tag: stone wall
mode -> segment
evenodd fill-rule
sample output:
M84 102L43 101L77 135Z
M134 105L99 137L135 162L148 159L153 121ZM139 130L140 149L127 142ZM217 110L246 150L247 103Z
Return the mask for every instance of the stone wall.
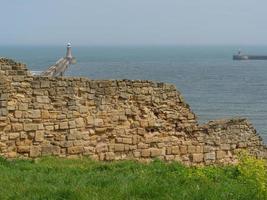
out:
M250 123L245 119L237 119L214 121L204 125L198 125L195 115L190 109L174 86L169 84L146 81L114 80L91 80L83 78L72 78L62 77L56 78L31 76L25 65L7 59L1 58L0 65L0 155L8 158L27 157L33 158L41 156L52 155L64 157L75 157L85 155L98 160L113 160L132 159L142 161L149 161L156 158L168 161L177 160L189 165L220 163L231 163L236 162L236 153L241 149L246 149L259 157L267 157L266 148Z

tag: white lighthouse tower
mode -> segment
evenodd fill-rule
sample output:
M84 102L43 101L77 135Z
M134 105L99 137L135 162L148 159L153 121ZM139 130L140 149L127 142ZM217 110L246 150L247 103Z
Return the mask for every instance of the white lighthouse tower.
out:
M76 63L76 59L72 56L71 45L69 42L67 45L67 49L66 56L64 58L60 58L55 64L51 66L45 71L41 73L41 76L53 76L51 77L59 76L63 76L64 74L64 73L71 64L75 64Z

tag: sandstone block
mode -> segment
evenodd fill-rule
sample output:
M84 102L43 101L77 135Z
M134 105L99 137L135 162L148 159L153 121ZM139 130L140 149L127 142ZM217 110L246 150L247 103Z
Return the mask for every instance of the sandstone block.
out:
M230 144L221 144L220 146L221 150L230 150Z
M52 145L47 145L49 146L43 146L41 147L41 151L42 155L59 155L60 153L60 147Z
M35 136L35 141L38 142L42 142L44 139L44 132L42 131L36 131Z
M68 122L61 122L59 125L59 129L68 129Z
M211 152L209 153L205 153L204 156L205 160L215 160L215 152Z
M37 96L36 99L37 102L40 103L50 103L50 99L46 96Z
M55 141L64 141L66 138L66 136L61 134L60 135L56 135L54 138Z
M84 148L81 146L73 146L75 147L70 147L67 149L67 153L70 154L79 154L84 152Z
M107 129L105 128L95 128L95 133L97 134L101 134L105 133Z
M37 157L41 155L41 150L40 152L41 148L38 146L32 146L30 149L30 157L33 158Z
M69 128L76 128L76 124L75 121L71 121L67 122L69 123Z
M173 146L171 149L171 153L175 155L178 155L180 153L180 149L179 146Z
M45 130L52 131L54 130L54 126L45 126Z
M29 118L36 119L36 118L40 118L41 117L41 113L40 110L32 110L30 111L29 112Z
M76 134L75 133L71 133L67 135L67 140L75 140L76 138Z
M12 140L19 138L20 134L19 132L15 133L9 133L9 139Z
M50 86L50 81L41 81L41 88L49 88Z
M155 157L160 156L162 152L161 149L152 148L151 150L150 148L151 156L151 157Z
M132 138L123 138L123 143L126 144L132 144Z
M87 118L86 117L87 125L92 126L94 125L94 120L93 116L89 116Z
M104 123L103 119L98 119L100 118L94 120L94 126L99 127L103 126L104 124Z
M23 103L19 104L19 109L20 111L24 111L28 110L28 104L26 103Z
M95 149L97 153L103 152L107 152L108 150L108 145L104 143L100 143L98 144L97 144Z
M11 151L13 152L8 152L7 155L8 158L16 158L17 156L17 152Z
M196 151L196 147L194 146L190 146L192 145L188 146L188 153L195 153Z
M194 162L198 163L203 162L204 155L201 153L199 154L192 154L192 158L193 162Z
M217 151L216 154L217 159L219 159L219 160L224 158L226 156L226 152L224 151Z
M22 131L23 129L23 125L21 124L12 124L12 130L15 131Z
M187 146L182 146L184 145L180 146L180 153L183 155L188 153L187 150Z
M30 146L18 146L17 148L17 152L20 153L29 153L30 151Z
M0 149L2 147L6 147L8 145L4 144L6 143L0 142ZM2 136L1 139L2 141Z
M196 146L196 153L203 153L203 146Z
M49 119L50 117L49 111L45 110L44 109L41 113L42 118L45 119Z
M124 144L114 144L114 151L116 152L120 152L124 151Z
M81 128L79 127L84 127L85 125L83 118L77 118L76 120L75 118L76 126L76 127Z
M134 150L133 155L135 158L140 158L141 156L141 152L137 151L135 151Z
M64 148L73 146L73 141L61 141L60 143L60 147L64 147Z
M149 145L144 143L139 143L137 146L138 149L145 149L149 147Z
M15 118L19 118L18 119L22 118L22 111L17 110L16 109L14 114Z
M114 160L115 159L115 155L114 152L107 152L105 155L105 160L109 160L107 161Z
M141 152L141 156L144 157L149 157L150 155L150 150L148 149L142 149Z
M38 128L38 124L24 124L24 131L36 131Z

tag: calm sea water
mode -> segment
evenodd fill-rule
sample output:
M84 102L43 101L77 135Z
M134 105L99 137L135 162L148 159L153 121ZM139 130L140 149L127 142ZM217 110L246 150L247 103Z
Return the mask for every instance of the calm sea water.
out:
M94 79L146 79L167 82L175 84L198 117L201 123L214 119L240 116L245 117L252 121L257 130L267 143L267 61L232 61L232 54L238 50L239 46L201 46L131 47L77 47L73 46L73 53L78 62L70 68L66 75L77 76L84 76ZM10 57L26 63L32 71L42 71L52 64L65 54L65 47L14 47L0 47L0 56ZM267 55L267 46L245 46L241 48L248 53L262 54Z

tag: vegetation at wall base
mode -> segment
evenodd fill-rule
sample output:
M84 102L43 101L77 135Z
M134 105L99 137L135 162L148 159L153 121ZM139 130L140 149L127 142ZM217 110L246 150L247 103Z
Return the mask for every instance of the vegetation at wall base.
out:
M198 200L237 199L248 200L267 199L267 178L266 161L256 159L243 153L240 158L241 160L238 166L227 166L221 167L217 166L199 167L187 167L177 163L166 163L156 160L149 164L143 164L132 161L122 161L107 163L93 161L87 158L77 159L67 159L51 157L41 158L37 160L16 160L10 161L0 158L0 200L11 199L43 199L75 199L79 200L98 199L157 199Z

